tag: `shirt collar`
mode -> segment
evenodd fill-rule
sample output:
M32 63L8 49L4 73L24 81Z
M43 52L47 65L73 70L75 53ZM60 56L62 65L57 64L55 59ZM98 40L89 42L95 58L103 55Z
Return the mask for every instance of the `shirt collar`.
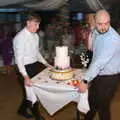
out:
M31 35L35 35L35 33L30 32L27 28L26 26L24 29L27 34Z
M95 28L94 31L95 35L101 35ZM111 26L110 25L108 32L111 30Z

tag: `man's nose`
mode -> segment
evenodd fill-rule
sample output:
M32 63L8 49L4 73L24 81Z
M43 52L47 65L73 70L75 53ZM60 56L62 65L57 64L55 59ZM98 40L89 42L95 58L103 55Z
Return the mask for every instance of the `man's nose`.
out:
M105 29L106 27L106 25L104 24L102 24L102 28Z

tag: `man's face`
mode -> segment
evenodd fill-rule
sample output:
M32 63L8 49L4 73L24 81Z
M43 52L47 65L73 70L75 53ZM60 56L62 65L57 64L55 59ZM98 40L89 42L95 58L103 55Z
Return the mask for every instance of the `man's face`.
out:
M106 16L102 16L96 19L96 30L101 34L106 33L109 29L110 25L110 21L108 17Z
M27 28L30 32L35 33L39 28L40 22L38 22L35 20L30 20L32 21L27 21Z

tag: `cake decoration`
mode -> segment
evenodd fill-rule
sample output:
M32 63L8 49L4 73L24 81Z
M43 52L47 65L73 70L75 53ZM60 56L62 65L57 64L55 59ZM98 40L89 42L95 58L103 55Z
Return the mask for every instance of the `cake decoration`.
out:
M73 70L70 66L70 56L68 54L68 47L66 46L57 46L56 49L56 56L54 58L54 68L50 70L50 76L52 79L59 80L67 80L72 78L74 74Z

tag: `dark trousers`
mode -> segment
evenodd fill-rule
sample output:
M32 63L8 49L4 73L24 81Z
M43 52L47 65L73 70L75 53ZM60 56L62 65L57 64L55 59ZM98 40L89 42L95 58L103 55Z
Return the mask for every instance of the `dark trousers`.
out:
M34 76L44 69L45 67L42 63L36 62L32 64L25 65L25 68L30 78L34 77ZM20 83L21 88L23 92L23 98L25 101L26 97L26 94L24 84L24 79L20 72L19 71L17 67L18 66L15 66L16 76L17 74L19 85Z
M120 74L115 74L117 75L102 76L98 76L93 80L89 89L89 100L90 110L85 116L85 120L93 120L94 117L96 113L97 110L99 117L100 120L111 120L110 106L111 102L112 99L119 83L120 79Z

